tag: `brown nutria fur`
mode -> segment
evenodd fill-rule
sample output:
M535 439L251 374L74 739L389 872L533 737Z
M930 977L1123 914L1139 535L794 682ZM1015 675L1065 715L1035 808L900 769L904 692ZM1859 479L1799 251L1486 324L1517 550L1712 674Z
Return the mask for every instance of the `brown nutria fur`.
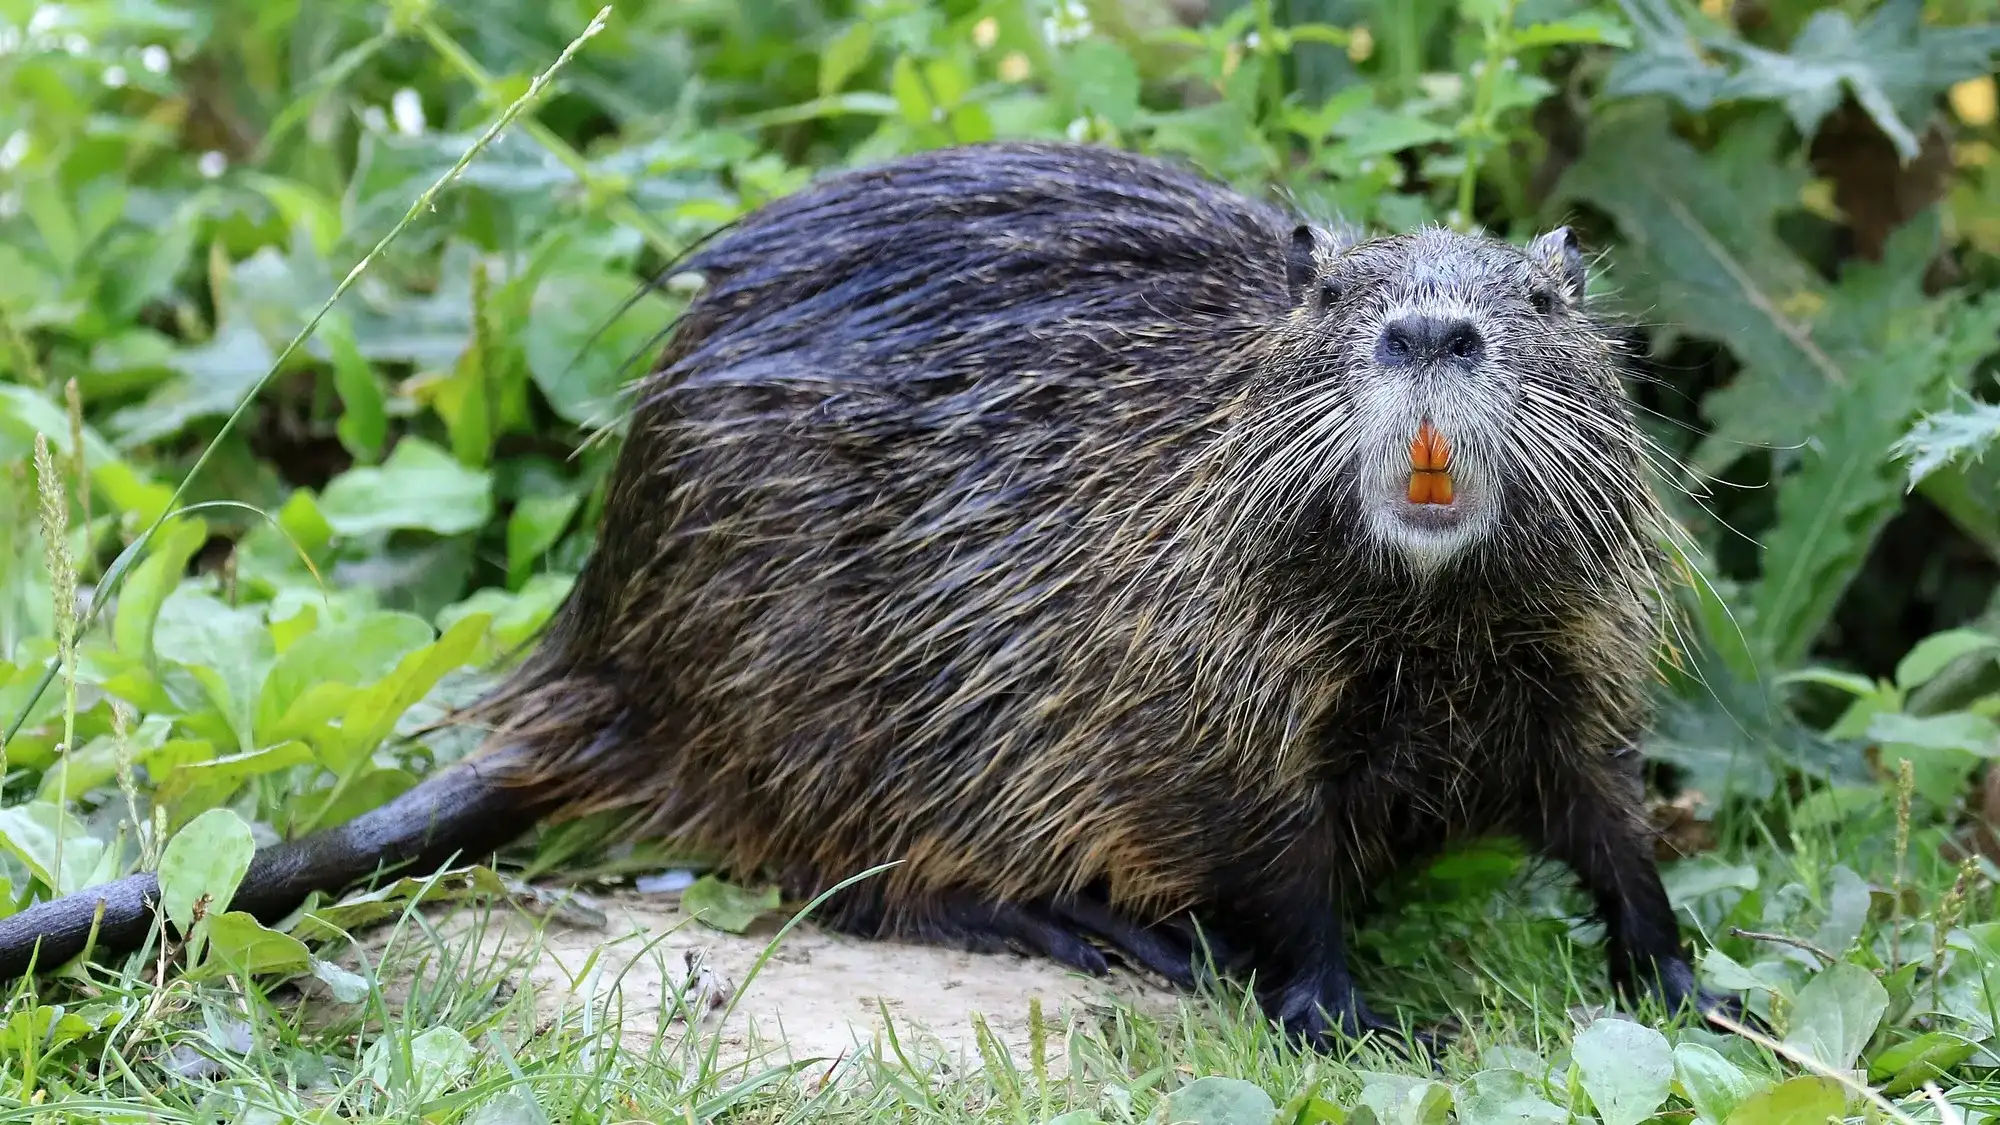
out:
M273 903L362 875L386 854L426 862L503 843L533 816L628 810L747 876L773 872L803 895L891 859L900 865L829 902L826 921L853 932L1032 948L1092 971L1106 964L1090 937L1185 982L1190 953L1174 920L1193 919L1257 973L1271 1014L1300 1034L1378 1027L1346 969L1341 926L1356 899L1385 876L1457 839L1508 832L1575 869L1607 926L1614 982L1679 1005L1697 994L1653 860L1635 763L1664 616L1663 515L1623 393L1613 342L1584 309L1583 265L1565 230L1518 247L1434 228L1380 239L1309 225L1172 166L1120 152L1066 145L995 144L933 152L831 177L753 213L683 263L706 282L637 395L595 553L534 656L480 709L492 750L346 828L271 851L245 884ZM1412 443L1436 438L1443 500L1420 501ZM0 922L0 957L59 926Z

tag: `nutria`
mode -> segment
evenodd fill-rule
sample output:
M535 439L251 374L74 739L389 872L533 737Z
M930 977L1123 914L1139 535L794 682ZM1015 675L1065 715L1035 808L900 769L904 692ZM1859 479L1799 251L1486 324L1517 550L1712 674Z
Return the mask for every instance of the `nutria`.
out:
M830 901L823 921L851 933L1029 949L1098 973L1111 951L1187 983L1191 952L1174 920L1193 919L1256 974L1269 1014L1304 1036L1380 1028L1347 971L1342 930L1355 901L1385 876L1457 839L1508 832L1574 869L1607 927L1612 980L1677 1007L1699 996L1654 862L1635 759L1664 621L1667 525L1621 385L1614 339L1585 311L1585 266L1565 229L1516 246L1435 228L1377 238L1300 221L1166 163L1089 146L1000 144L936 151L830 177L751 214L685 260L706 282L639 387L594 555L534 654L474 714L492 727L485 751L348 825L260 853L236 905L268 919L398 859L424 867L493 850L539 818L632 809L640 831L697 844L744 877L772 874L801 895L891 859L900 865ZM12 975L76 955L101 901L100 948L143 942L157 885L143 874L0 921L0 968Z

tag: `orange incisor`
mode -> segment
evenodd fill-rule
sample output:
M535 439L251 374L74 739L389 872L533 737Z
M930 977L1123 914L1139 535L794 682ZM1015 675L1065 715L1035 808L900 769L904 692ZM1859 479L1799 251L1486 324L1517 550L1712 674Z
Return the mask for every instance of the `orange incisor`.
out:
M1411 473L1408 486L1407 500L1413 504L1435 504L1448 505L1453 502L1453 481L1449 469L1450 449L1442 434L1434 428L1429 418L1425 418L1410 445Z

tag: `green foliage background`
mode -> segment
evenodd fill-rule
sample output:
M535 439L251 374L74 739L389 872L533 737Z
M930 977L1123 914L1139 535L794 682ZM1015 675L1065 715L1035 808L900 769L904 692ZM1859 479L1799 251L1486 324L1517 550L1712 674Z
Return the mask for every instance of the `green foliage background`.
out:
M1382 227L1474 223L1516 241L1566 221L1599 251L1595 299L1627 325L1635 397L1659 446L1663 485L1692 538L1686 633L1662 666L1664 717L1647 750L1698 818L1745 839L1849 821L1894 802L1890 780L1909 762L1917 849L1979 851L1978 821L2000 809L1984 768L2000 744L2000 458L1980 456L2000 433L2000 153L1992 72L2000 35L1993 3L1615 0L625 0L541 99L388 247L227 434L217 434L344 277L596 14L595 3L245 0L0 0L0 721L9 728L0 812L0 914L157 862L172 835L211 812L216 855L349 818L467 750L467 733L431 724L495 673L557 607L593 541L624 381L639 372L689 291L661 274L692 241L827 170L990 137L1067 137L1173 155L1248 190ZM234 957L302 965L303 952L242 927L207 935ZM581 862L578 840L545 839L541 863ZM103 610L69 643L75 604Z

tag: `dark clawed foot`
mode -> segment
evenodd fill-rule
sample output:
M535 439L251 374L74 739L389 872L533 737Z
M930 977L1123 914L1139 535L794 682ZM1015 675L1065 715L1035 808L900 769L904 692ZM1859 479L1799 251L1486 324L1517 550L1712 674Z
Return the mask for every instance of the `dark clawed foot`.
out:
M1304 1048L1328 1052L1343 1043L1369 1037L1413 1061L1413 1048L1421 1049L1435 1068L1441 1068L1443 1056L1451 1043L1451 1036L1439 1030L1406 1029L1375 1015L1351 988L1330 987L1316 976L1295 981L1271 1000L1268 1010L1287 1035Z
M1713 1012L1737 1023L1755 1025L1760 1022L1746 1007L1741 997L1731 994L1719 994L1698 986L1691 964L1684 959L1677 957L1660 961L1656 972L1646 975L1645 991L1659 1002L1670 1018L1686 1015L1705 1021L1706 1016Z
M1161 976L1180 988L1194 988L1209 957L1219 966L1227 957L1211 936L1198 934L1193 924L1181 919L1156 925L1143 925L1127 920L1099 899L1079 898L1060 902L1054 909L1058 916L1108 943L1125 961ZM1206 956L1203 950L1203 940L1208 942Z

